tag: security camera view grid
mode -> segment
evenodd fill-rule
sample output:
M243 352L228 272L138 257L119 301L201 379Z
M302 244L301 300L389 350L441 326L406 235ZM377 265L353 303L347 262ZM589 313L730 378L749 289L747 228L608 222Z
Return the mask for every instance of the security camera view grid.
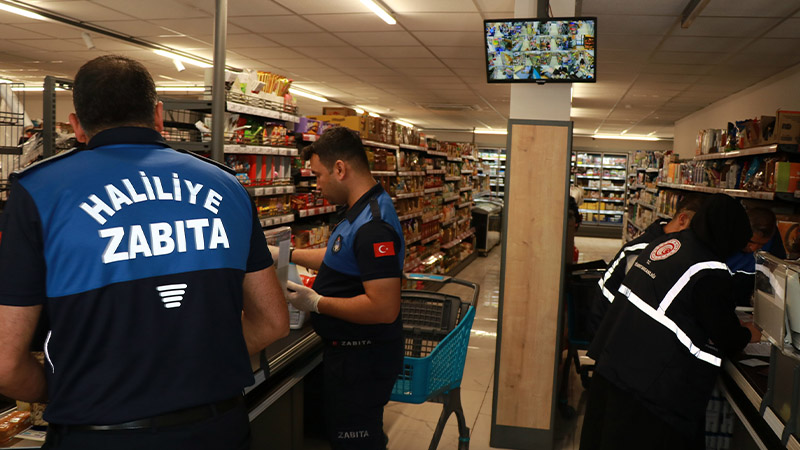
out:
M487 22L485 31L487 44L488 70L490 80L533 80L595 81L595 20L553 20L551 21L519 21Z

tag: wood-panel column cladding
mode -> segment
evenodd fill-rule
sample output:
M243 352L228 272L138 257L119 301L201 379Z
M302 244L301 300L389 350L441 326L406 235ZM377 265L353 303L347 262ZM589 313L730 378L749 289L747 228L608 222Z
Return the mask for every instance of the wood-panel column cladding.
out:
M565 259L566 222L572 128L571 122L512 120L509 124L502 248L499 315L491 442L492 447L526 449L552 448L557 373L559 354Z

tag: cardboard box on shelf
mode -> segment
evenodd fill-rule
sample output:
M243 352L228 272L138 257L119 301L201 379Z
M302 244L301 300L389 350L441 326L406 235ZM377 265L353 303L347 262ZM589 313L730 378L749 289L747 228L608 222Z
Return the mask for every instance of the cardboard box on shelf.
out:
M778 110L776 116L776 122L775 129L771 143L784 144L800 144L800 111L786 111Z
M307 117L310 119L331 123L335 125L343 126L358 132L362 138L368 138L365 132L365 122L363 117L357 116L326 115L325 115L316 115Z
M323 107L323 115L327 115L350 116L358 116L357 112L353 109L345 107Z
M792 193L797 190L798 180L800 180L800 163L782 162L777 162L775 165L775 192L785 192Z

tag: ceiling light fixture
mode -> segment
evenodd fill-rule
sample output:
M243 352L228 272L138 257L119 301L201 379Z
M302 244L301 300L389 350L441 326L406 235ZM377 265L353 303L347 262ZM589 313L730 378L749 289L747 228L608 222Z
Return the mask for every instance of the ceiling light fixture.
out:
M372 12L378 16L385 22L390 25L394 25L397 23L395 19L387 9L375 0L361 0L361 3L368 7Z
M354 109L357 114L361 115L365 113L365 110L361 108L357 107L352 108Z
M475 134L498 135L507 135L507 130L485 129L474 129L473 132Z
M372 117L379 118L380 116L379 114L372 112L368 112L368 115Z
M95 48L95 45L91 36L86 32L82 32L81 35L84 42L88 50L89 48L90 50Z
M395 120L395 123L402 126L410 128L414 128L415 126L409 122L402 120Z
M157 86L155 91L162 92L204 92L205 88L201 86Z
M626 134L628 130L622 130L624 131L620 132L620 135L624 135Z
M205 68L211 68L214 66L199 59L195 59L170 52L162 50L154 50L154 53L172 60L178 60L183 63L187 63L198 67Z
M687 29L699 15L709 2L711 0L690 0L689 2L681 14L681 28Z
M43 92L45 87L41 86L25 86L23 87L12 87L11 90L14 91L35 92ZM65 91L65 89L56 87L58 88L54 89L57 91Z
M591 138L598 139L612 139L623 140L646 141L658 141L662 139L654 136L644 136L624 135L620 134L618 135L598 134L594 134Z
M175 67L178 72L182 72L186 70L185 66L183 64L180 60L176 59L174 59L172 60Z
M294 95L296 95L314 100L320 102L328 102L328 99L318 94L303 90L294 87L290 87L289 92Z
M15 14L26 17L38 20L48 20L48 18L36 13L20 8L4 3L0 3L0 10L1 10Z

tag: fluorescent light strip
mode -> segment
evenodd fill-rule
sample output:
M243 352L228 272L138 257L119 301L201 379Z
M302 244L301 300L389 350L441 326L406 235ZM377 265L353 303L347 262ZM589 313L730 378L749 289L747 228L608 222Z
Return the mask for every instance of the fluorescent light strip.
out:
M35 92L43 92L45 87L41 86L26 86L24 87L12 87L11 90L14 91ZM54 90L59 91L65 91L65 89L61 88L57 88Z
M356 113L360 115L365 113L365 110L361 108L357 107L352 108L356 111Z
M204 92L205 88L201 86L157 86L155 91L162 92Z
M613 139L622 140L645 141L658 141L662 139L654 136L645 136L623 135L612 135L594 134L591 138L598 139Z
M154 53L167 58L180 61L186 63L199 67L204 68L210 68L214 66L198 59L194 59L163 50L154 50Z
M507 135L507 130L484 129L483 129L475 129L474 132L476 134L497 135Z
M414 125L410 123L403 120L395 120L395 123L402 126L410 128L414 128Z
M314 100L320 102L328 102L328 99L318 94L312 93L308 91L300 90L298 88L290 87L289 92L294 95L296 95Z
M378 114L373 112L369 112L368 115L372 117L378 118L381 116Z
M45 21L49 19L39 14L32 12L13 6L4 3L0 3L0 10L8 12L33 19Z
M368 7L372 12L378 16L385 22L390 25L394 25L397 23L394 17L384 8L373 0L361 0L361 3Z

